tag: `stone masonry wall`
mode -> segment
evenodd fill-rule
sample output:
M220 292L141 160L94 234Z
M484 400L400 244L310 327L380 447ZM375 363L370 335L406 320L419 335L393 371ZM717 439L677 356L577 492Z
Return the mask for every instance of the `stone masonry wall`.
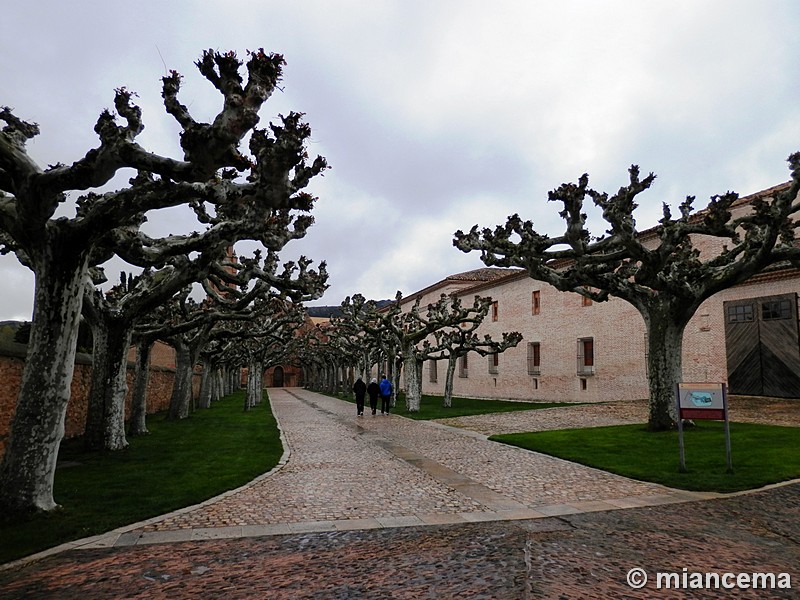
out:
M408 311L414 298L422 297L421 306L438 301L440 294L456 292L465 304L471 304L475 295L490 296L497 302L497 319L493 322L491 311L477 332L480 338L487 333L500 340L503 331L519 331L524 337L518 346L500 355L496 372L490 372L489 359L472 352L468 356L467 377L460 377L457 369L454 379L454 396L549 401L594 402L648 398L646 362L646 329L641 315L628 303L617 298L601 303L588 303L578 294L559 291L545 283L509 271L509 275L489 282L457 290L435 285L408 296L403 308ZM689 382L727 382L728 373L725 336L724 301L800 293L800 275L795 271L776 275L762 274L741 285L724 290L703 303L685 329L682 360L683 380ZM423 394L443 395L446 375L446 361L439 361L435 367L427 360L423 370ZM592 338L594 346L594 374L578 375L578 341L582 338ZM719 255L725 241L715 237L695 236L694 242L704 258ZM540 343L540 374L528 374L528 345L531 341ZM735 217L749 211L751 197L741 199L731 210ZM532 314L532 295L535 290L540 294L540 314ZM646 234L643 238L645 245L653 246L658 240ZM432 369L437 374L433 382Z
M4 453L6 444L9 438L24 364L26 346L19 344L9 344L0 349L0 459ZM76 360L65 424L65 439L80 436L84 430L91 380L91 356L78 354ZM166 410L169 406L174 380L174 351L168 346L162 344L154 348L148 390L147 410L149 414ZM126 418L130 413L134 368L132 362L128 367L128 393L126 399ZM195 396L199 395L200 373L195 373L193 385Z
M491 312L478 331L480 337L487 333L499 340L503 331L519 331L524 337L522 343L500 355L496 373L490 373L488 359L475 353L469 353L467 377L460 377L457 370L454 380L455 396L548 401L595 402L639 399L648 397L645 326L641 316L630 304L617 298L601 303L584 304L583 297L577 294L560 292L547 284L521 276L506 278L466 291L461 298L468 305L476 293L493 298L498 304L497 321L492 321ZM702 304L685 330L683 352L684 381L728 382L723 303L730 300L799 292L800 284L797 277L792 278L763 279L724 290ZM577 342L579 338L593 338L595 374L584 376L577 374ZM443 395L447 361L439 361L436 366L437 382L431 382L431 361L427 361L423 370L423 394ZM529 375L527 364L529 342L540 342L540 375ZM532 291L540 292L540 313L532 315ZM422 306L439 299L437 290L429 296L423 294Z

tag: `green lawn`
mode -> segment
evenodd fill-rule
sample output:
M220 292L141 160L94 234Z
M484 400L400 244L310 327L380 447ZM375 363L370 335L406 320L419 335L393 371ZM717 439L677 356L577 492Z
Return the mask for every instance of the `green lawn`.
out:
M644 425L631 425L497 435L489 439L562 458L636 479L658 483L674 488L698 491L730 492L756 488L773 483L800 478L800 430L796 428L742 423L730 423L733 474L727 473L724 431L723 422L697 421L698 426L684 430L686 473L679 473L679 448L677 431L649 432Z
M419 412L411 412L407 410L404 392L399 392L396 406L392 409L394 413L417 420L430 420L493 413L549 408L579 405L575 403L519 402L497 400L462 398L453 398L451 408L442 407L443 396L423 395ZM354 395L335 396L340 399L355 403ZM365 400L366 411L369 411L369 397ZM380 399L377 407L380 409Z
M244 392L238 392L181 421L166 421L163 414L151 415L148 420L149 436L128 439L130 446L125 451L110 453L85 453L80 438L62 442L55 482L54 495L62 509L22 522L0 521L0 564L69 541L101 533L200 502L226 491L240 486L274 467L283 453L276 422L266 401L247 412L243 410Z

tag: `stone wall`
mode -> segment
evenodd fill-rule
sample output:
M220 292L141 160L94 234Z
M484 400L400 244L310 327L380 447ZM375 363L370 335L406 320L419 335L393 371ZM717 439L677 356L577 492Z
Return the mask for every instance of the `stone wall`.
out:
M503 331L519 331L524 337L520 344L500 355L498 366L490 368L489 359L473 352L468 355L466 376L459 376L458 368L454 380L454 395L464 397L549 401L594 402L641 399L649 396L646 366L646 334L643 319L630 304L617 298L601 303L588 303L578 294L559 291L545 283L533 280L524 274L511 275L470 288L459 293L465 306L471 303L475 295L490 296L497 302L497 319L492 321L492 311L478 330L479 337L489 334L500 340ZM731 300L797 293L800 288L800 271L790 271L759 275L742 285L724 290L703 303L685 330L683 349L683 381L727 382L728 377L723 303ZM423 394L443 395L447 361L436 362L426 361L422 378ZM594 347L594 373L577 374L578 339L592 338ZM440 289L429 288L409 297L403 308L408 311L417 295L422 298L421 306L438 301ZM528 344L534 342L540 344L540 367L538 375L528 373ZM539 312L533 315L533 292L539 292Z
M25 360L26 345L11 343L7 343L0 346L0 459L3 454L9 437ZM84 430L91 380L91 355L77 354L71 390L71 396L65 421L65 438L80 436ZM174 352L169 346L159 345L154 351L148 389L148 414L166 410L169 406L174 378ZM126 419L130 412L134 367L130 362L128 369L128 394L126 398ZM200 373L195 373L193 385L195 396L199 395Z
M401 306L408 311L418 297L422 306L438 301L441 294L455 293L465 305L470 305L475 295L490 296L497 304L477 331L479 337L489 334L500 340L503 331L519 331L523 336L522 343L499 356L497 365L489 365L489 359L472 352L467 357L467 371L454 377L454 396L548 401L593 402L647 398L649 394L646 361L646 328L642 317L632 305L618 298L600 303L592 303L576 293L562 292L545 283L531 279L523 272L508 270L507 275L465 287L456 287L452 276L406 297ZM800 293L800 270L786 267L762 272L743 284L722 291L703 302L684 331L682 362L683 380L697 382L727 382L728 376L724 305L726 301ZM446 361L426 361L422 378L423 394L443 395L446 373ZM722 251L725 239L695 235L693 242L704 258L716 256ZM594 362L590 373L583 368L578 372L579 340L592 339ZM742 199L731 209L735 217L747 213L754 197L768 195L784 185ZM530 343L539 343L540 363L538 374L529 374L528 348ZM657 244L656 229L642 234L642 242L651 248ZM533 308L533 294L538 293L538 311ZM791 397L800 397L800 390L790 389ZM800 315L792 315L796 327Z

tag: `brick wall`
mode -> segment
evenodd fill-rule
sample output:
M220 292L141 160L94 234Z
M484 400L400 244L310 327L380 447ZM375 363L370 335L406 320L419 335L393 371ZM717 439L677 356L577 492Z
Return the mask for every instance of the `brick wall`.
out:
M469 353L467 378L459 377L457 370L454 380L454 395L465 397L494 398L549 401L592 402L648 398L645 328L641 315L629 304L617 298L601 303L584 304L582 295L563 292L523 275L512 275L463 292L462 303L471 303L475 294L492 297L498 304L498 321L492 321L491 311L478 331L480 337L487 333L500 340L503 331L519 331L524 337L522 343L500 355L496 373L490 373L488 359L475 353ZM724 290L703 303L685 330L683 352L683 381L728 382L723 303L729 300L795 293L800 290L800 274L796 271L779 276L758 276L748 283ZM579 338L593 338L595 373L587 376L577 375L577 342ZM447 361L440 361L436 368L438 382L430 382L430 361L423 368L423 393L443 395ZM528 375L528 342L539 342L541 355L540 375ZM540 291L540 313L532 315L532 291ZM421 306L439 299L439 289L422 296Z
M9 343L0 348L0 458L3 454L10 432L23 368L26 349L25 345ZM65 424L65 438L78 437L83 433L91 381L91 357L87 355L77 354ZM166 410L169 406L174 378L174 351L171 347L159 343L154 347L148 391L148 403L147 410L149 414ZM126 398L126 419L130 412L134 370L132 364L128 366L128 394ZM200 373L195 373L193 385L195 396L199 395Z
M457 369L454 381L455 396L552 401L594 402L645 398L649 396L646 368L646 329L641 315L627 302L613 297L607 302L586 304L579 294L559 291L545 283L533 280L523 272L515 274L510 269L507 276L470 286L454 288L449 278L406 297L403 308L408 311L417 297L421 297L421 307L438 300L441 293L457 292L464 304L471 304L474 295L491 296L497 303L497 320L493 321L491 311L477 332L480 338L487 333L500 340L503 331L519 331L523 336L522 343L499 356L499 365L490 372L488 358L469 353L467 377L459 377ZM744 284L720 292L702 304L684 331L682 364L684 381L727 382L728 376L723 302L727 301L800 292L800 270L785 269L774 273L760 273ZM594 346L594 373L586 376L578 375L578 341L582 338L592 338ZM440 361L436 367L437 381L431 382L431 361L423 369L423 393L443 395L447 361ZM715 256L722 251L725 240L707 236L695 236L692 240L704 259ZM528 345L531 341L540 343L540 375L528 375ZM735 218L749 211L753 197L769 195L787 183L742 199L731 208ZM641 240L648 247L658 243L654 230L642 235ZM540 295L540 314L532 315L532 294L536 290Z

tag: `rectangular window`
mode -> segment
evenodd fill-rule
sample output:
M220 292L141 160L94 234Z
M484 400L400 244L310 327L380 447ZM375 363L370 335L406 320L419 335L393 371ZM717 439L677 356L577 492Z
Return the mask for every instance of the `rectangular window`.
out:
M499 353L493 353L488 355L488 359L489 373L493 374L497 374L499 370Z
M464 378L468 378L468 359L467 355L463 355L459 361L459 377Z
M541 302L540 295L540 291L532 291L532 315L539 315L540 313Z
M429 367L429 381L432 383L438 383L438 361L432 359L428 361Z
M498 301L494 301L492 304L491 309L492 321L498 321L499 315L499 310Z
M782 320L790 318L791 308L791 302L787 299L782 300L763 302L762 305L762 320L766 321L771 320Z
M528 344L528 375L540 375L540 342L532 342Z
M728 315L727 315L729 323L744 322L752 322L754 318L752 305L741 305L739 306L728 306Z
M594 357L593 338L581 338L577 340L577 371L578 375L589 375L594 374L595 370Z

